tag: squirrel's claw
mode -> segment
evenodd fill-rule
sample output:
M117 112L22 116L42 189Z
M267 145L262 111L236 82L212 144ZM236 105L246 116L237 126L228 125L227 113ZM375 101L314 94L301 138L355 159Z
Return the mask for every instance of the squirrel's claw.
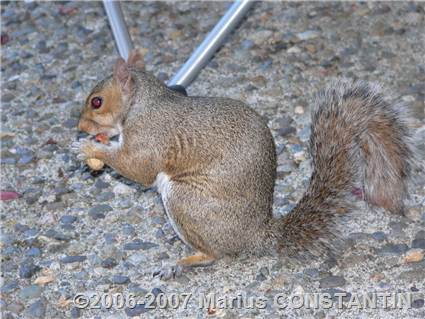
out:
M70 148L71 152L76 154L77 155L77 159L81 160L85 160L89 158L93 158L95 147L94 142L90 140L85 139L81 139L78 141L76 141L71 144Z
M162 280L167 280L174 279L180 277L183 273L183 267L179 265L174 265L172 266L168 266L164 267L159 270L158 270L153 273L153 277L158 277Z

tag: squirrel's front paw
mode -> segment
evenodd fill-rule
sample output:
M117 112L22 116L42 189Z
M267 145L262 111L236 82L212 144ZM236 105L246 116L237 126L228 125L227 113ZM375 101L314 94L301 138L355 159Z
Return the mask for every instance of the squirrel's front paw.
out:
M183 270L183 266L178 265L174 265L172 266L167 266L163 267L159 270L158 270L153 273L153 277L158 277L162 280L167 280L174 279L179 277L183 274L184 268Z
M91 158L95 158L96 149L96 145L93 141L86 139L79 139L81 140L72 143L70 148L73 153L77 154L77 158L80 160L85 160Z

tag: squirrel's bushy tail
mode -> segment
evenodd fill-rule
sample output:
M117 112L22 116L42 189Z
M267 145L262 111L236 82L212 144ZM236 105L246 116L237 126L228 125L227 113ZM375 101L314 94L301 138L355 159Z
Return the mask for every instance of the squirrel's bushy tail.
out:
M370 204L380 206L394 213L403 213L403 200L406 196L407 180L410 174L412 153L410 146L408 127L403 118L405 110L401 104L384 92L380 86L360 81L343 80L334 83L318 94L313 112L312 119L310 143L313 171L308 189L296 207L287 215L279 219L272 219L271 235L279 247L289 255L296 255L305 251L315 254L321 254L328 248L332 248L338 229L336 225L339 219L351 210L353 198L350 194L356 189L361 189L363 198Z

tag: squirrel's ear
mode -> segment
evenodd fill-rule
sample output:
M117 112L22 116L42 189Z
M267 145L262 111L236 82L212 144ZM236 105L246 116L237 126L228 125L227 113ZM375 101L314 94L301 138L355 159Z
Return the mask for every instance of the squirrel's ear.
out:
M124 59L120 58L118 58L115 64L114 69L113 76L115 80L120 86L123 91L129 94L131 82L131 76L130 71L127 64Z
M143 55L139 49L135 49L130 52L130 53L127 64L130 66L132 66L138 68L142 70L144 69L144 64Z

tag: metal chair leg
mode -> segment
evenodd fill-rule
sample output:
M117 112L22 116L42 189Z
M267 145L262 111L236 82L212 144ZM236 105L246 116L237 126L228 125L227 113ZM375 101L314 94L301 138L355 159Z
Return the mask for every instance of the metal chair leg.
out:
M121 8L119 1L103 0L104 6L115 41L118 50L120 55L123 59L127 60L130 53L133 48L133 46L123 14Z
M200 72L220 46L224 43L226 36L234 29L250 8L254 2L250 0L236 0L233 4L215 26L186 62L169 82L168 85L178 85L187 88Z
M226 37L237 25L254 3L252 0L236 0L207 36L175 75L169 82L168 85L178 91L185 93L185 89L189 86L217 50L224 42ZM118 1L104 0L104 5L119 53L126 60L130 52L133 47L130 36L127 29L120 5Z

